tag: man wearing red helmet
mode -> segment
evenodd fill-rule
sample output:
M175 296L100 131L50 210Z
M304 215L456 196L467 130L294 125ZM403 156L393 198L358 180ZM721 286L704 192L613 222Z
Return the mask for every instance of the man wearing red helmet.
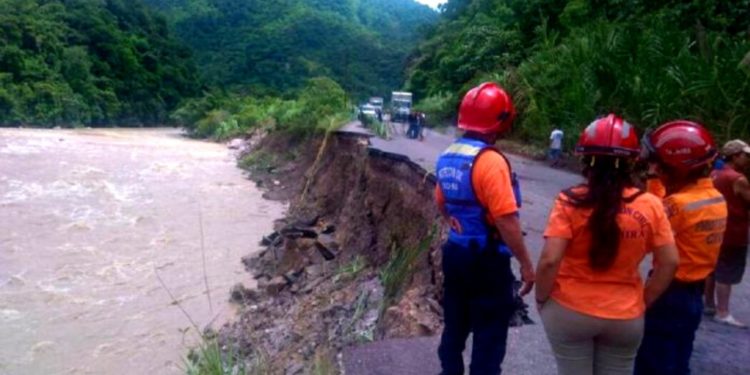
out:
M644 337L636 359L635 374L690 374L689 363L692 352L695 333L700 323L703 312L703 302L702 298L705 281L716 265L727 219L727 205L721 193L715 189L709 176L717 151L713 139L705 128L694 122L679 120L664 124L644 138L645 156L656 165L656 172L666 188L665 208L673 231L680 258L679 264L675 278L665 293L653 303L646 313Z
M510 129L515 113L511 99L505 91L494 83L485 83L470 90L463 99L459 110L458 125L466 133L443 152L437 162L436 174L438 179L436 190L436 200L450 227L448 239L442 248L444 283L444 328L438 352L444 375L464 374L463 353L468 334L473 332L473 349L470 369L472 374L499 374L505 351L509 321L514 309L513 286L514 278L510 265L511 254L520 262L523 285L520 295L525 295L531 290L534 280L533 266L524 243L517 213L521 202L517 181L508 161L494 145L500 134Z

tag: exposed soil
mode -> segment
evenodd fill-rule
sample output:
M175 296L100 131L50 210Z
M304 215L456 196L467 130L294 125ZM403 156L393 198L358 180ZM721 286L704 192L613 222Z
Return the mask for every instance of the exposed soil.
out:
M266 189L267 198L290 201L288 217L276 223L276 230L264 239L265 250L256 256L243 259L248 269L258 281L258 290L235 286L231 297L242 306L239 318L219 331L219 340L223 347L270 373L309 373L315 368L338 368L338 354L345 345L384 338L434 335L440 331L442 310L439 303L440 267L439 245L444 234L437 209L431 204L435 180L423 169L404 157L368 149L368 137L334 132L327 137L301 143L287 137L276 135L257 135L239 149L248 155L243 164L250 172L250 178Z

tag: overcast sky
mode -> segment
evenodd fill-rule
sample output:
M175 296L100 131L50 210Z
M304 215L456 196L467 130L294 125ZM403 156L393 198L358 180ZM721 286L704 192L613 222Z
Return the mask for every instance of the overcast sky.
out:
M437 6L442 3L446 1L447 0L416 0L417 2L425 4L430 6L433 8L437 9Z

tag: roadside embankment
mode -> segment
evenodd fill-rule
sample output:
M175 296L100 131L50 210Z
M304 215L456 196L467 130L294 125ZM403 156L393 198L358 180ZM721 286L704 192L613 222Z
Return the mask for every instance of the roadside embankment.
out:
M269 373L338 373L341 349L350 344L386 338L433 335L439 332L442 312L438 301L440 269L439 244L444 232L438 221L439 214L432 202L435 179L421 167L404 157L368 148L368 137L346 133L331 133L324 137L302 143L277 134L255 136L248 153L239 161L257 184L266 188L266 197L290 201L287 218L277 221L275 231L264 238L265 251L242 260L257 281L257 288L234 287L231 297L242 306L238 320L219 331L219 341L225 352L235 354L258 370Z

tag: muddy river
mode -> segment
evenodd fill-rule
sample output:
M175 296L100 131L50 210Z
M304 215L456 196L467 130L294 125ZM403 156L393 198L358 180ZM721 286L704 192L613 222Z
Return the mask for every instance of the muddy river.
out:
M229 287L238 282L253 285L239 258L257 250L261 236L271 230L273 220L282 216L284 205L262 199L260 191L237 170L234 159L226 146L184 139L177 130L46 130L0 129L0 374L182 374L187 347L195 343L198 335L176 304L180 304L198 325L216 324L232 314L227 300Z

